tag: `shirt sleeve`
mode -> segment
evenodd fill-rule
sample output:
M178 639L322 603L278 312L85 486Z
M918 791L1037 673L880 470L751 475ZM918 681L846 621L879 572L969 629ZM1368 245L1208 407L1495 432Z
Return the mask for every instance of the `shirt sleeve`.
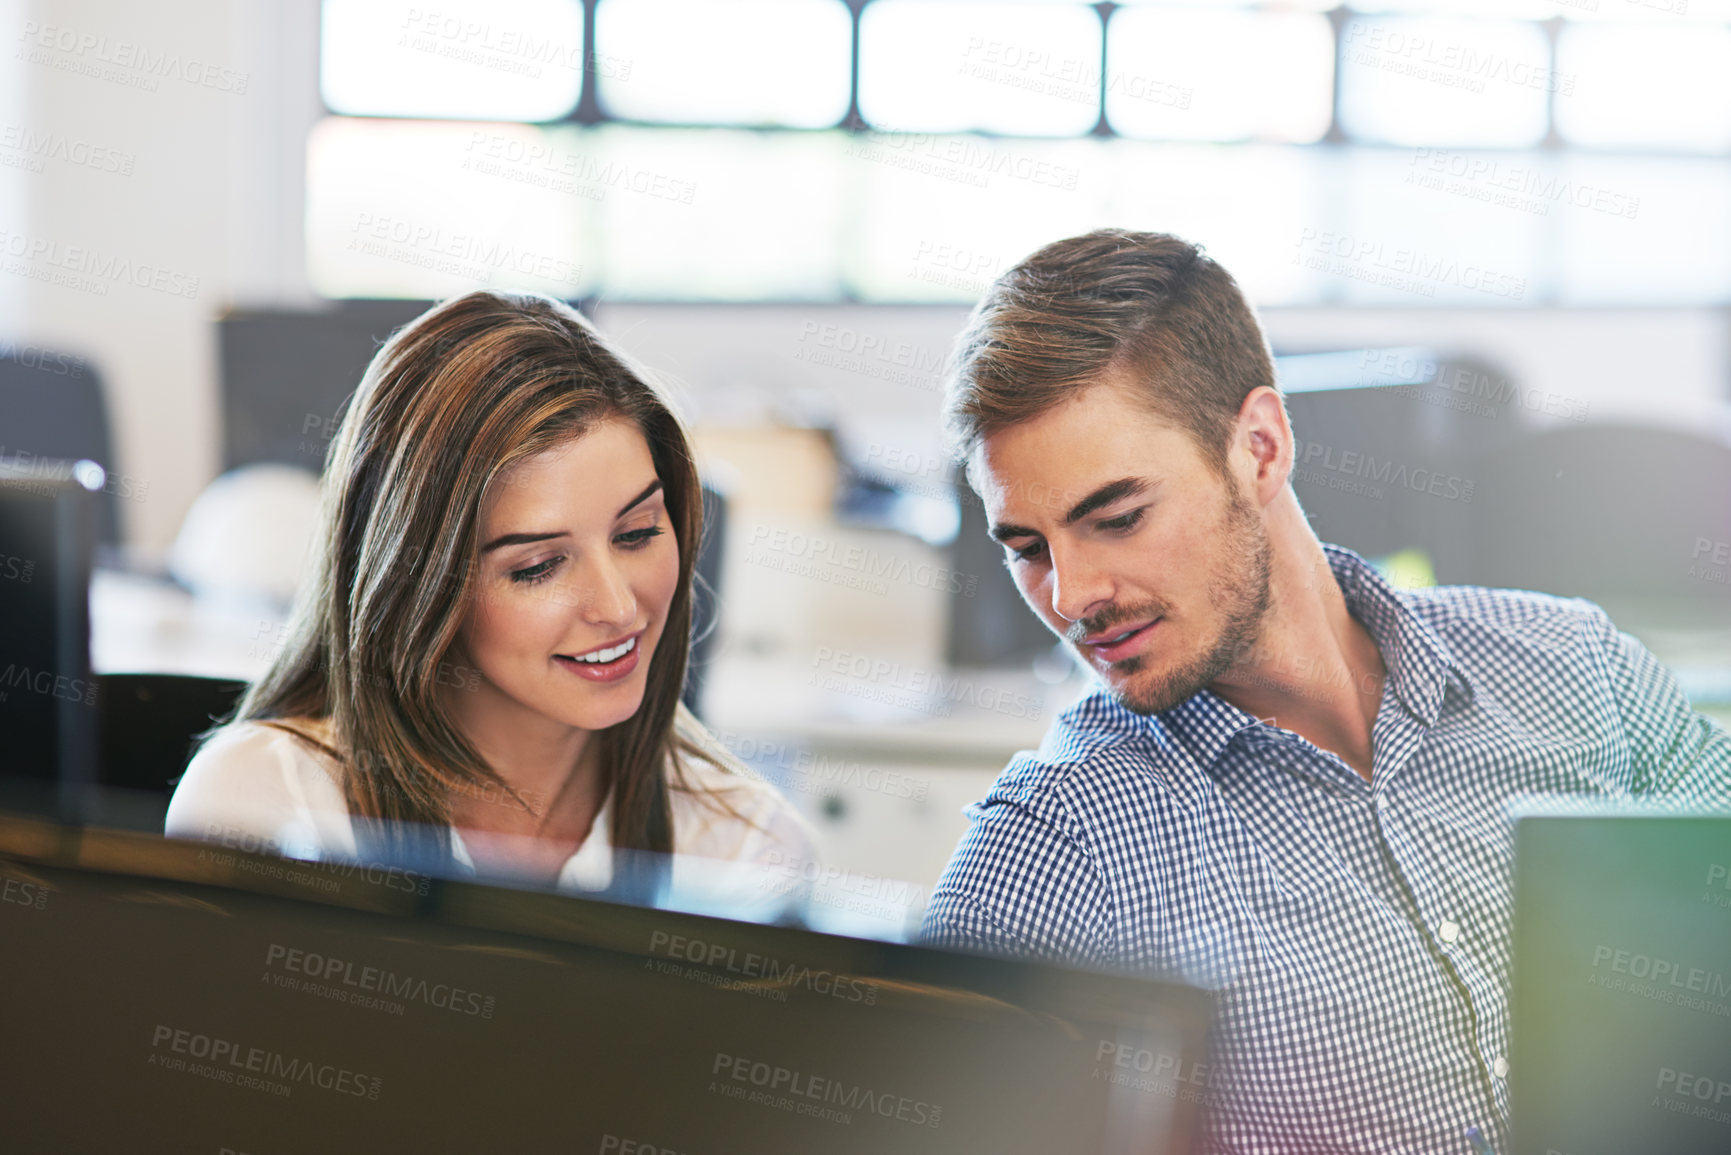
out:
M1635 797L1695 808L1731 808L1731 733L1692 709L1675 675L1636 639L1616 629L1607 616L1600 617L1614 693L1635 760L1631 791Z
M920 936L926 945L1080 965L1101 966L1111 963L1115 934L1109 894L1085 848L1059 825L1015 802L991 800L968 811L972 822L933 893Z

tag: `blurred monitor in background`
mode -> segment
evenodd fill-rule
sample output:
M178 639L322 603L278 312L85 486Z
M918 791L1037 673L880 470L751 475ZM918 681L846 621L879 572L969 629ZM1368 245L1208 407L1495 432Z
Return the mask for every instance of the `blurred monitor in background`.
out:
M946 657L956 667L980 667L1022 665L1052 653L1059 640L1028 608L1004 565L1004 549L989 536L983 505L958 468L955 481L961 526L950 548L950 568L956 572L979 576L973 590L950 595Z
M235 310L217 321L223 404L222 471L262 462L299 466L319 473L345 407L372 358L393 331L425 312L432 301L355 300L334 302L318 310Z
M1519 400L1519 387L1508 376L1475 359L1442 355L1428 349L1392 348L1276 357L1276 371L1295 437L1291 486L1317 536L1376 560L1416 549L1428 559L1435 582L1447 584L1474 582L1479 569L1475 554L1474 523L1485 511L1476 465L1487 452L1518 440L1531 426Z

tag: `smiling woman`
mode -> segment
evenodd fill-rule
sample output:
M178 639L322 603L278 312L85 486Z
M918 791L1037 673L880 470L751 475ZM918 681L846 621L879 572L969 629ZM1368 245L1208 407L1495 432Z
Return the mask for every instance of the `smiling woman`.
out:
M779 793L734 762L679 703L688 652L694 563L701 525L700 488L685 431L661 394L572 309L546 297L475 292L437 306L392 337L370 364L330 449L317 570L298 605L291 640L227 725L210 734L177 788L166 822L170 836L256 839L287 854L375 858L434 855L484 873L593 886L609 879L611 847L744 861L802 861L810 856L809 828Z

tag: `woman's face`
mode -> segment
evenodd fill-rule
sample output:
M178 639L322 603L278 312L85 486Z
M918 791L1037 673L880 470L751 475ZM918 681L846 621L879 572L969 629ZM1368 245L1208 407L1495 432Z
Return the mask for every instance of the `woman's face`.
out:
M475 592L460 633L461 646L481 676L469 706L510 713L521 709L571 727L595 731L628 719L642 703L646 678L679 578L678 546L648 444L634 422L618 417L595 424L585 434L516 466L494 485L481 510Z

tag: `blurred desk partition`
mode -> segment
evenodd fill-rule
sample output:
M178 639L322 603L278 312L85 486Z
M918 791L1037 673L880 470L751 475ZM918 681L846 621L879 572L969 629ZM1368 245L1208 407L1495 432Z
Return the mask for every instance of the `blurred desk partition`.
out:
M1190 1080L1205 1054L1209 996L1181 983L1096 974L590 899L459 882L394 865L296 862L220 845L191 844L0 818L9 980L0 998L5 1083L0 1130L19 1151L302 1152L651 1151L698 1155L1159 1155L1191 1149L1199 1110Z

